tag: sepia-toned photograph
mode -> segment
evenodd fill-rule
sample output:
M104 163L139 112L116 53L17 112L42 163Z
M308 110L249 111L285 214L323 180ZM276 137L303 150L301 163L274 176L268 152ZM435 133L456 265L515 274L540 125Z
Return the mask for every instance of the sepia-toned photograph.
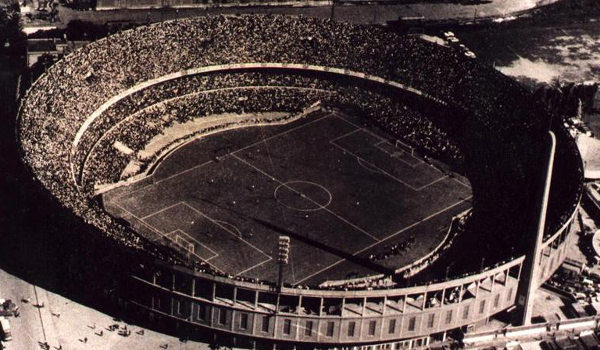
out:
M0 0L0 350L238 350L600 350L600 0Z

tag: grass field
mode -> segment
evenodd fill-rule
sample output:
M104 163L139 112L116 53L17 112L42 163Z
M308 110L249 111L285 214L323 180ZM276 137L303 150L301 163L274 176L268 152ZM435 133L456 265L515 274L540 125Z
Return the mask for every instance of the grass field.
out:
M232 274L274 281L277 277L277 238L283 233L291 236L290 264L286 267L285 280L293 284L312 284L327 280L384 272L406 265L428 253L443 240L452 217L470 207L471 188L461 178L448 176L412 154L409 148L386 137L382 132L351 117L329 113L309 117L282 126L252 127L228 131L195 140L173 153L160 164L152 176L129 186L118 188L104 195L105 206L109 212L128 221L141 233L157 239L169 240L190 251L190 255L209 263L219 270ZM384 251L391 245L405 241L412 236L417 240L410 250L387 259L372 262L365 258L369 254Z

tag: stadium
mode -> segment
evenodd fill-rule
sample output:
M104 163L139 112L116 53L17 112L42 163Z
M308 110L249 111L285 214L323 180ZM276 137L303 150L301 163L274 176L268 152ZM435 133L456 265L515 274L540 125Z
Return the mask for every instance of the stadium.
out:
M375 346L392 349L424 346L457 328L479 323L518 304L526 282L541 285L564 260L571 225L582 193L582 162L573 139L519 84L451 47L417 37L400 35L388 29L302 17L245 15L179 19L131 29L92 43L57 62L34 83L21 103L17 131L23 158L36 179L63 205L95 228L102 239L131 253L119 291L125 308L198 332L210 331L229 339L234 345L316 347ZM540 181L550 185L545 224L534 254L530 242L535 237ZM554 141L552 162L544 163L549 129ZM289 255L281 258L280 236L289 237ZM534 277L524 272L533 264Z

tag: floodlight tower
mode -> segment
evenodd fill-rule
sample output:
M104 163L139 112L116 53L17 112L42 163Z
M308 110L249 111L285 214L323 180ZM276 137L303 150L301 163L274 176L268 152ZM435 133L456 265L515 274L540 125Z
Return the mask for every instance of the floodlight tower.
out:
M517 298L517 303L519 312L517 322L523 325L527 325L531 323L535 293L539 285L542 250L542 246L544 235L547 211L554 161L556 146L556 138L553 132L549 131L547 144L545 148L543 176L540 179L538 192L534 212L537 218L536 236L531 237L529 248L522 266L522 272L520 277Z
M286 235L280 235L279 237L278 244L279 248L278 261L279 268L278 287L280 290L283 285L283 271L284 265L287 265L289 261L290 245L290 237Z

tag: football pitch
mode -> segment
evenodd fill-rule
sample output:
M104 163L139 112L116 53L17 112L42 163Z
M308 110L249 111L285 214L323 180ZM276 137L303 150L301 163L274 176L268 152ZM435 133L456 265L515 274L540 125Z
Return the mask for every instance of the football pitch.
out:
M192 257L207 262L216 269L228 274L272 281L277 281L278 236L282 234L291 236L291 252L284 279L290 284L316 284L324 281L390 272L426 255L444 240L453 216L470 208L471 189L464 178L443 173L423 160L408 147L358 118L337 113L322 113L283 125L250 127L226 131L197 139L178 149L161 162L151 176L128 186L121 187L104 194L105 208L113 215L128 221L140 234L178 246ZM408 240L414 241L406 251L380 260L369 260L368 255L388 251L391 246Z

